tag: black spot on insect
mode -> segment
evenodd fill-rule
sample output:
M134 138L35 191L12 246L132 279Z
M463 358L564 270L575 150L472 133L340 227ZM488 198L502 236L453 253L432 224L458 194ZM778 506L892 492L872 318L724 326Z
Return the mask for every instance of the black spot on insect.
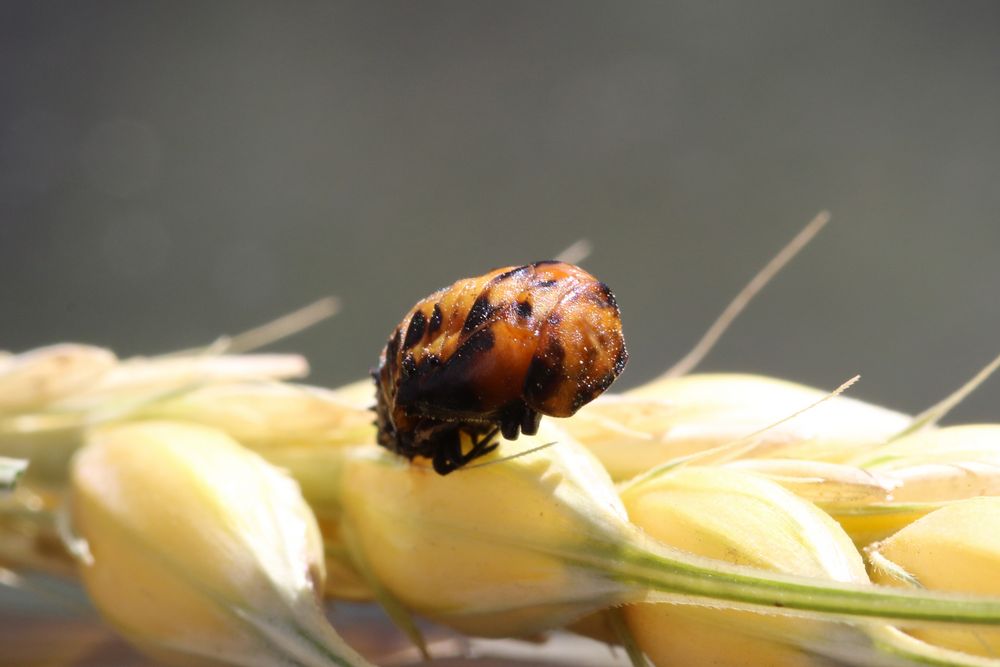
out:
M610 371L594 382L582 384L578 387L574 395L572 403L573 409L575 411L605 391L615 380L621 371L620 369Z
M472 355L489 351L495 346L495 335L492 329L487 328L479 331L472 335L461 347L457 354L468 355Z
M399 384L397 388L397 401L404 404L415 402L419 394L426 386L429 377L433 377L436 371L441 367L442 363L440 356L436 354L429 354L422 357L417 363L411 353L403 357L403 366Z
M402 377L405 378L413 374L416 371L417 367L413 354L408 353L403 356L401 364Z
M422 311L416 310L411 318L404 340L403 345L403 349L410 349L420 341L423 337L426 329L427 321Z
M533 265L523 265L504 272L496 276L490 280L489 285L490 286L497 284L514 276L524 273L532 268Z
M518 302L516 307L518 315L522 318L527 318L531 316L533 308L531 302L526 300Z
M434 336L441 326L443 317L440 304L436 303L434 306L432 314L428 324L427 331L427 336Z
M493 308L489 301L488 296L485 292L478 296L471 307L463 325L462 333L469 333L487 321L493 312Z
M557 284L558 280L542 280L536 281L533 285L533 287L540 288L546 288L551 287Z
M525 385L525 393L537 403L542 403L556 393L565 377L564 363L565 359L565 350L558 342L552 341L545 348L534 355L528 369Z
M561 264L562 262L555 260L543 260L534 262L531 266L536 268L541 266L557 264Z
M599 392L595 387L584 385L580 385L574 394L572 402L572 410L575 411L593 399Z
M484 328L471 335L447 361L439 361L437 366L426 363L426 358L417 366L414 373L408 376L404 374L399 384L396 399L398 404L411 405L431 405L447 411L476 412L482 408L480 396L470 388L469 378L473 377L483 358L495 346L495 335L491 328Z
M597 284L599 297L594 299L595 303L604 307L608 307L618 309L618 305L614 295L608 286L605 283L601 282Z

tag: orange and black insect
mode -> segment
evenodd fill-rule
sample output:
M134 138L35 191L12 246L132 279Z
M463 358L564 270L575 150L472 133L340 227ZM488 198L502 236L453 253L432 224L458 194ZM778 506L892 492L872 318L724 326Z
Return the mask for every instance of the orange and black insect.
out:
M501 268L478 277L461 280L419 301L394 331L380 357L376 372L378 443L410 459L419 456L430 458L437 473L444 475L495 449L497 434L509 439L537 432L541 415L568 417L608 388L622 371L628 358L623 339L619 309L610 288L577 266L555 261L543 261L521 266ZM463 433L472 444L463 452Z

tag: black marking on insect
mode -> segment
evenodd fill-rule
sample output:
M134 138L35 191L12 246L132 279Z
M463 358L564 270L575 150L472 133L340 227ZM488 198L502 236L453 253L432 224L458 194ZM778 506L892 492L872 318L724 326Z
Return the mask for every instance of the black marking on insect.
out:
M427 331L427 336L435 336L442 324L442 313L440 305L436 303L434 306L432 316L428 324Z
M485 323L491 314L493 308L490 303L488 293L484 292L477 297L468 313L463 325L463 332L468 333Z
M422 312L418 311L413 314L404 339L403 348L408 350L418 343L423 338L427 325L427 321Z

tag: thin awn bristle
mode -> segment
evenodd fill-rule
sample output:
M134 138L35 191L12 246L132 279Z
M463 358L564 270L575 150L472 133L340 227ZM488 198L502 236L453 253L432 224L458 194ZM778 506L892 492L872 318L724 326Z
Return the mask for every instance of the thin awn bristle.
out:
M335 296L327 296L269 322L232 336L226 335L221 336L208 345L172 351L158 356L162 358L193 356L212 356L250 352L296 334L318 323L339 313L341 305L340 299Z
M258 349L300 332L316 324L337 314L341 308L340 300L334 296L328 296L311 303L293 312L280 317L268 323L233 336L226 341L224 352L232 354L242 353Z
M760 290L764 288L776 274L808 244L830 220L832 215L827 211L821 211L753 277L728 305L691 350L681 359L658 378L663 379L685 375L695 368L707 355L726 331Z
M592 252L593 247L590 241L584 238L576 241L555 256L555 260L571 264L579 264L588 258Z
M461 473L470 470L508 462L515 459L541 451L557 444L559 441L552 441L528 449L523 451L512 454L495 459L474 464L466 465L456 470L456 473ZM426 469L432 469L431 467L416 463L412 463L414 467Z
M722 449L732 448L732 450L718 452L723 455L719 457L707 457L719 463L734 459L752 452L757 447L760 436L773 429L796 418L801 415L838 396L856 383L861 378L860 374L856 374L831 392L809 405L737 441L722 446ZM699 452L696 457L709 454L711 452Z
M496 459L483 462L477 464L469 465L460 468L458 472L507 462L548 448L557 444L558 441L552 441L532 448Z
M751 452L758 446L760 436L773 429L796 418L801 415L838 396L849 388L860 379L860 374L856 374L833 391L807 406L742 438L712 448L671 459L625 482L619 489L630 488L656 477L668 471L685 465L713 463L718 464L738 458Z
M997 356L970 379L955 391L947 396L942 400L914 417L911 425L893 437L892 441L935 425L955 407L967 397L995 372L1000 365L1000 355Z

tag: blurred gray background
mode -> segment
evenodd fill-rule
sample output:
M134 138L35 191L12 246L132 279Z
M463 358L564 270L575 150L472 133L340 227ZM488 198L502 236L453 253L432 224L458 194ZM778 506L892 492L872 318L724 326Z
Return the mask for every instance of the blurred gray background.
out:
M331 385L364 376L402 313L431 290L496 266L549 257L581 237L596 248L585 266L615 288L633 359L619 386L634 386L679 359L744 282L820 208L833 210L834 224L751 306L701 369L762 372L832 389L857 371L864 376L850 394L905 410L919 410L954 388L1000 350L1000 4L993 2L794 2L583 3L571 2L232 3L6 2L0 7L0 348L18 350L66 339L107 345L123 355L169 351L246 329L330 292L345 300L340 317L278 346L309 355L317 383ZM950 420L1000 420L1000 378L971 397Z

